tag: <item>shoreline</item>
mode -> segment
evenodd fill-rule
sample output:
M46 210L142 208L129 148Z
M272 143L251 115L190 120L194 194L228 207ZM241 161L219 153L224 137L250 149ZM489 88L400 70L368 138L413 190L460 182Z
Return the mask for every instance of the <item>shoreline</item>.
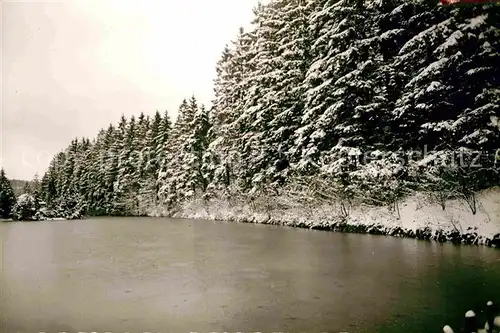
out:
M267 225L334 232L342 233L375 235L401 238L414 239L418 240L442 243L451 243L457 245L481 245L494 248L500 248L500 233L490 237L480 235L476 232L461 233L456 231L451 232L440 229L434 230L428 227L414 230L405 229L400 227L389 227L379 223L371 225L359 224L351 224L344 221L316 223L298 222L278 220L272 218L268 219L248 218L241 217L237 218L220 219L207 217L202 217L180 216L177 214L154 214L145 216L136 216L132 215L124 216L97 216L100 217L111 217L115 218L126 217L135 217L158 218L158 217L184 219L191 219L215 221L233 223L259 224ZM34 223L40 222L63 221L82 220L95 217L93 216L86 216L79 219L51 218L34 221L23 221L3 220L0 222L9 223L23 223L27 222Z
M262 199L251 205L243 200L234 200L228 201L217 199L206 202L195 200L185 204L178 212L171 214L158 207L147 216L212 220L232 222L276 225L308 229L348 233L380 235L456 244L481 245L500 248L500 186L477 193L477 210L474 215L465 202L458 200L450 200L445 203L445 208L435 203L428 202L422 194L417 194L402 201L395 206L373 206L361 205L353 206L346 210L344 206L335 203L331 203L309 207L297 204L285 197Z
M226 220L210 218L206 217L202 218L197 218L175 215L154 215L149 217L158 217L188 219L196 219L216 221L232 223L240 223L270 225L333 232L357 234L364 234L413 239L425 241L444 243L451 243L457 245L481 245L494 248L500 248L500 232L491 238L479 235L475 232L462 233L439 230L433 230L430 228L419 228L415 230L410 230L399 227L387 227L380 223L372 225L357 224L356 225L345 222L336 222L314 223L279 221L273 219L263 220L241 218L226 219Z
M455 244L474 245L481 245L500 248L500 187L496 187L476 193L475 213L466 202L457 199L439 203L431 202L425 194L418 193L393 205L379 206L372 206L360 204L352 204L347 207L339 202L316 202L299 203L296 199L284 195L272 197L262 197L249 200L245 197L230 196L226 198L213 198L206 201L199 198L188 200L174 212L161 206L145 208L136 214L123 216L106 215L110 217L159 217L206 220L228 222L262 224L317 230L347 233L379 235ZM41 219L41 221L71 220L55 217ZM81 219L95 217L91 215L83 215Z
M412 230L402 229L401 227L389 228L381 224L367 225L362 224L354 225L344 222L337 222L309 225L305 223L295 223L269 220L263 222L241 221L228 221L226 222L247 223L269 225L275 225L287 227L334 232L344 233L377 235L421 240L426 241L433 241L441 243L452 243L458 245L484 245L490 247L496 247L500 248L500 233L491 238L481 236L474 232L462 234L458 232L446 232L443 230L433 230L430 228Z

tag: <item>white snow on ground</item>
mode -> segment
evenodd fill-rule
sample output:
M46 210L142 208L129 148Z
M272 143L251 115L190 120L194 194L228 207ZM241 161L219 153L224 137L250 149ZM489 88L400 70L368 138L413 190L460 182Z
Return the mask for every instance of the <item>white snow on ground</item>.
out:
M478 194L478 212L474 215L465 202L455 200L447 201L445 211L439 204L431 204L427 202L423 196L414 196L399 205L399 217L397 213L388 209L383 209L376 207L362 207L355 210L351 215L352 222L368 225L380 223L385 227L399 227L403 229L414 231L428 227L433 231L441 230L445 231L459 231L462 235L472 228L480 237L491 238L500 232L500 188L484 191Z
M477 213L473 215L467 203L457 200L447 201L444 211L439 204L432 204L421 194L409 198L395 207L382 207L360 206L350 209L347 213L347 225L355 226L380 227L389 232L399 227L406 231L415 231L429 228L433 233L438 231L449 232L457 231L461 234L478 233L478 243L482 243L500 233L500 187L484 190L477 194ZM199 200L194 200L184 206L183 210L177 213L174 217L242 222L267 223L295 226L300 225L312 228L319 226L329 226L342 220L341 215L340 205L323 205L319 207L310 207L293 203L292 199L282 197L266 200L255 200L253 205L234 199L230 201L214 200L204 204ZM150 213L154 216L161 216L166 214L159 208L154 212Z
M469 24L461 26L463 27L460 27L467 31L468 30L472 30L485 24L488 17L488 14L482 14L484 15L477 16L469 20Z

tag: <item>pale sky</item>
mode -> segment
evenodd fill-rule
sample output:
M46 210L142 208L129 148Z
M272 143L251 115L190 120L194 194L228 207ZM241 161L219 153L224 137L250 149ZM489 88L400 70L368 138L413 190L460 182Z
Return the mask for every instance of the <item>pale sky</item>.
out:
M225 45L236 36L239 26L248 27L257 0L122 0L10 1L2 0L1 5L2 30L1 51L2 55L0 129L0 165L4 167L9 178L31 179L36 172L42 176L54 154L66 147L75 136L95 137L99 129L118 121L122 113L126 115L152 114L157 110L168 110L173 117L182 99L195 94L201 102L210 104L216 63Z

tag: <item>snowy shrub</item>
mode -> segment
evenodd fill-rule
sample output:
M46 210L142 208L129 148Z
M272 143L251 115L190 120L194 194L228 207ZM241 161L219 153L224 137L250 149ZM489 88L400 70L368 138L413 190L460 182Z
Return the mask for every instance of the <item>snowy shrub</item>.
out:
M12 215L13 219L19 221L34 221L39 218L38 211L39 207L39 203L35 197L29 194L23 194L18 197L17 201L13 208Z

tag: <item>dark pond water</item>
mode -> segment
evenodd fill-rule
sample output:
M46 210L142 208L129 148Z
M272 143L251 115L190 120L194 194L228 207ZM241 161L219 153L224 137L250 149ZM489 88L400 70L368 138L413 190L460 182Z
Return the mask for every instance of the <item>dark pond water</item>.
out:
M444 324L460 325L464 312L470 308L480 309L490 298L500 303L500 250L491 248L458 246L378 236L343 234L269 226L203 221L136 218L102 218L79 221L62 221L35 223L0 223L1 254L0 331L5 333L66 332L347 332L404 332L419 333L440 332Z

